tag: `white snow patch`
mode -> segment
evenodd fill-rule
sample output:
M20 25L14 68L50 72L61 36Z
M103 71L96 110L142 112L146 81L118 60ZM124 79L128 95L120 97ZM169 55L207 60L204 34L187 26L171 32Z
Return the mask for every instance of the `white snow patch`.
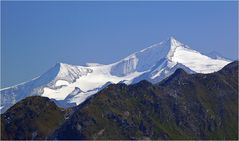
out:
M172 61L180 63L186 66L192 70L198 73L211 73L219 70L229 63L230 63L229 61L214 59L208 57L198 52L197 51L182 47L178 47L175 52L173 58L172 56Z
M44 87L44 91L42 95L43 96L50 98L52 98L58 100L64 100L75 88L76 87L80 88L83 92L79 95L85 97L92 94L94 92L96 93L97 91L91 91L97 88L99 88L109 81L113 83L117 83L123 80L129 81L130 80L141 74L142 73L137 72L131 73L131 74L124 77L119 77L111 75L110 71L111 67L111 65L105 65L103 66L87 67L94 71L91 72L93 73L89 73L86 75L84 75L75 80L75 82L70 83L66 81L62 80L58 80L56 83L56 86L58 86L66 83L67 87L62 87L57 89L53 89L48 87Z
M68 82L64 80L58 80L55 84L55 86L60 86L69 85L69 82Z
M86 66L89 67L102 66L104 64L94 63L86 63Z

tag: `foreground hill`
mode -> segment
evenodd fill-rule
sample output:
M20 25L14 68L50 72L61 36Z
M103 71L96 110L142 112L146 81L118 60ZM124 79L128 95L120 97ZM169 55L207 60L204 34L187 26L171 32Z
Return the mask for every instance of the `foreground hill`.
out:
M63 123L64 119L65 111L68 111L57 107L55 103L46 97L35 96L33 97L28 97L25 99L19 102L12 107L3 114L1 116L1 139L6 139L11 140L18 139L22 140L27 139L44 139Z
M156 84L152 84L146 80L132 85L118 84L111 84L90 98L82 104L74 108L74 113L64 118L69 113L69 109L64 111L56 106L52 101L47 98L39 97L30 97L18 103L1 115L2 126L1 124L1 139L59 139L120 139L238 139L238 61L229 64L219 71L211 74L187 74L183 69L177 69L173 75Z

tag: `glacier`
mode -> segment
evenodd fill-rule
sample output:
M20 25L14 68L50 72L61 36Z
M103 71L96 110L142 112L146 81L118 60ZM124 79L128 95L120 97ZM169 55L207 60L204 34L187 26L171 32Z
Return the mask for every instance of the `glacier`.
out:
M1 114L17 102L28 96L37 95L47 97L55 101L58 106L65 108L81 104L82 102L102 89L113 83L120 83L131 84L136 83L142 80L147 80L153 83L157 83L174 73L176 69L180 68L184 69L188 73L211 73L219 70L232 61L230 60L219 57L215 58L205 55L176 40L173 36L166 40L148 47L140 51L134 53L114 63L105 65L96 63L88 63L84 66L78 66L62 63L57 63L55 65L42 75L31 80L11 87L5 88L0 90L1 94Z

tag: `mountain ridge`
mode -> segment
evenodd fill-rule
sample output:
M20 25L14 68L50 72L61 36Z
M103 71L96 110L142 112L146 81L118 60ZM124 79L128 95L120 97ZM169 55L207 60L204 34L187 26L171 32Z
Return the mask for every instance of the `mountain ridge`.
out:
M27 96L38 95L63 102L66 107L79 104L100 90L103 86L109 82L112 83L120 83L133 84L145 79L153 83L157 83L167 77L174 73L177 68L183 68L188 73L210 73L218 70L230 62L222 59L213 59L202 54L190 48L186 45L178 41L175 38L171 37L166 40L134 53L114 63L106 65L92 63L87 66L78 66L61 63L56 64L44 74L32 80L13 87L9 87L1 90L1 112L6 110L13 104ZM74 90L79 88L80 89L79 93L75 94L74 97L68 97Z
M238 60L227 65L217 72L206 74L194 73L196 74L189 74L181 68L177 69L174 74L159 83L153 84L147 80L143 80L138 83L127 85L123 83L117 84L110 84L100 91L79 105L70 109L64 109L57 107L53 101L48 98L37 96L29 97L19 102L9 109L3 114L1 114L2 127L1 134L1 139L52 139L56 140L67 139L102 139L140 139L144 140L149 139L160 139L164 140L177 139L188 139L195 140L199 139L218 140L225 139L230 140L234 140L238 139L238 128L236 123L238 123L238 76ZM46 124L54 120L54 124ZM47 131L43 130L43 127L47 128ZM55 115L58 115L57 121ZM51 116L48 116L49 111ZM39 125L39 120L42 126Z

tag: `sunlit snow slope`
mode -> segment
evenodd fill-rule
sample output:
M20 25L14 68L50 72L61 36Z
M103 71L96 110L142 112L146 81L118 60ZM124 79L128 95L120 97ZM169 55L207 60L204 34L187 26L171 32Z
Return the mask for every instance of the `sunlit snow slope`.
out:
M51 98L61 107L67 107L77 105L85 101L90 96L112 83L123 83L130 84L138 82L142 80L147 80L153 83L157 83L170 75L178 68L182 68L189 73L209 73L217 71L230 62L230 60L219 58L214 59L204 55L190 48L171 37L167 40L153 45L138 52L134 53L119 61L109 65L105 65L94 63L89 63L85 66L76 66L62 63L58 63L48 71L42 75L28 82L22 83L18 85L7 88L1 89L1 111L2 113L18 101L28 96L35 95L39 95Z

